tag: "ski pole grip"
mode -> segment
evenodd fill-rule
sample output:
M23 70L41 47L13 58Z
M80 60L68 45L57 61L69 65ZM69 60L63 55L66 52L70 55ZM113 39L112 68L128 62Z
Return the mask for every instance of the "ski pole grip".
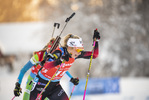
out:
M60 24L58 23L54 23L54 27L56 27L56 25L59 30Z
M59 30L60 25L61 24L57 23L58 25L57 29L58 28Z
M57 23L54 23L54 27L56 27Z
M65 20L65 22L68 22L75 14L74 12L70 17Z

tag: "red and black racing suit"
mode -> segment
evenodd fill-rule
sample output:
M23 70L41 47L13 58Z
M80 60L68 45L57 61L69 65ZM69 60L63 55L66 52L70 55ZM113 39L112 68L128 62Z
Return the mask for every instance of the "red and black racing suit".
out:
M67 95L64 90L61 86L60 83L60 79L62 78L66 71L68 71L71 66L76 59L81 58L90 59L91 57L92 51L82 51L80 55L76 58L75 59L73 58L69 58L69 61L65 61L56 75L51 81L50 83L42 94L41 98L40 99L40 100L44 100L47 96L50 100L69 100ZM55 73L60 66L60 63L57 62L57 60L53 60L55 61L46 62L43 68L39 73L34 80L34 85L31 91L30 96L30 100L35 100L45 86ZM62 57L63 55L68 54L68 52L66 48L60 48L56 49L53 53L53 55L56 55L58 59ZM96 41L93 55L93 59L95 59L98 55L98 41L97 43Z

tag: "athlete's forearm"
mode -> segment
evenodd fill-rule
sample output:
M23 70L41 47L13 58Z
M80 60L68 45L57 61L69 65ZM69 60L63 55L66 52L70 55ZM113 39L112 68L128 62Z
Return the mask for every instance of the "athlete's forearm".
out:
M80 55L75 59L79 58L81 58L90 59L91 57L92 51L83 51L82 50L81 55ZM93 59L96 59L94 58L98 57L98 50L99 52L98 45L98 41L96 41L93 55Z
M70 80L72 78L73 78L71 74L67 71L66 70L65 76Z
M20 85L21 83L25 73L33 66L35 65L30 62L32 61L28 61L21 70L19 74L17 82L18 81Z

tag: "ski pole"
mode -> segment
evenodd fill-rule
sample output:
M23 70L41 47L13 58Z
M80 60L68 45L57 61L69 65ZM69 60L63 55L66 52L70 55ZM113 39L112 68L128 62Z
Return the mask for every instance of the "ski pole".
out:
M54 23L54 28L52 34L52 39L55 31L55 29L56 25L58 30L60 26L60 24L58 23Z
M71 97L76 85L74 85L70 95L69 100L70 100Z
M17 96L15 96L11 99L14 100L14 98Z
M60 69L63 65L64 63L64 59L62 63L60 66L52 77L48 82L41 92L40 93L35 100L36 100L40 99L41 96L44 91L53 79L56 75Z
M70 100L70 99L72 95L76 85L74 85L70 95L69 100ZM78 79L78 78L77 77L77 79Z
M85 88L84 93L83 100L85 100L86 91L88 82L88 80L91 68L92 61L94 49L95 47L95 41L97 40L94 40L94 42L92 52L89 65L88 71L87 75ZM97 30L97 29L96 28L96 30Z

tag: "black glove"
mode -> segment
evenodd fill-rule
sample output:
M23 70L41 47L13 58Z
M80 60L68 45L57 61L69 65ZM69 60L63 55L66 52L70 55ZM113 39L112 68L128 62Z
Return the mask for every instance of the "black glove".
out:
M64 61L69 61L70 55L66 54L67 55L62 56L62 59L66 60Z
M64 61L69 61L69 58L71 58L71 56L68 52L66 48L64 48L65 55L61 57L63 58L62 59L66 60Z
M93 39L100 39L100 34L97 29L95 30L94 31Z
M66 61L69 61L70 56L69 55L65 55L63 56L61 57L63 58L56 59L57 66L58 65L60 64L64 61L62 60Z
M79 79L77 78L71 78L70 83L71 81L74 85L78 85L79 83Z
M42 67L45 63L45 60L42 60L40 64Z
M62 58L56 59L56 64L58 65L62 63L64 61L69 61L69 56L65 55L66 56L62 56Z
M20 96L20 93L22 93L22 88L21 90L20 85L17 81L16 83L15 86L16 84L14 91L14 95L16 96Z

